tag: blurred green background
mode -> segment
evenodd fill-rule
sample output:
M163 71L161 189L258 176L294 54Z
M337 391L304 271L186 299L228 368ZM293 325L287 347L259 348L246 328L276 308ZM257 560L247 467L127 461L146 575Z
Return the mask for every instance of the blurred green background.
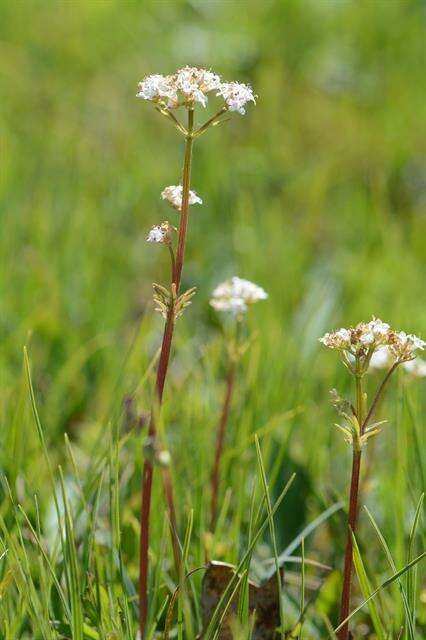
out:
M244 489L257 462L248 436L266 425L264 444L269 469L278 450L283 452L277 491L292 470L297 470L296 490L277 524L281 546L291 539L309 519L346 493L349 452L332 424L336 420L328 401L329 388L350 389L350 382L334 354L319 346L317 339L325 331L377 315L397 328L426 336L425 92L425 4L420 1L279 0L275 1L47 2L0 2L1 171L0 188L1 466L22 499L44 489L40 453L22 374L22 347L28 345L42 421L54 460L64 459L63 432L67 432L77 448L79 463L86 465L110 423L116 421L126 394L133 393L160 343L162 324L151 303L151 281L167 282L167 254L144 240L150 227L166 218L178 222L160 198L161 189L180 180L183 140L149 104L135 98L137 82L149 73L169 73L186 64L210 67L225 78L251 83L258 96L257 105L201 138L195 145L192 187L204 198L203 206L192 207L183 286L199 288L192 307L176 327L176 351L166 393L165 421L181 510L200 504L208 479L214 433L222 390L225 361L219 322L208 305L210 291L223 278L236 274L258 282L270 295L250 313L250 328L259 335L243 364L232 416L225 486ZM404 536L421 489L424 448L424 381L408 381L400 377L381 413L391 421L371 452L365 497L387 534L398 562L404 561ZM125 471L128 487L123 490L124 523L135 532L142 442L136 434ZM332 548L324 539L324 558L339 565L344 537L338 534ZM139 409L149 410L153 376L136 392ZM136 546L128 549L129 572L136 576ZM239 547L236 538L222 556L234 561ZM297 407L296 416L287 420L282 414ZM157 509L163 510L160 490L156 491ZM335 530L344 532L343 515ZM233 507L245 513L248 502Z

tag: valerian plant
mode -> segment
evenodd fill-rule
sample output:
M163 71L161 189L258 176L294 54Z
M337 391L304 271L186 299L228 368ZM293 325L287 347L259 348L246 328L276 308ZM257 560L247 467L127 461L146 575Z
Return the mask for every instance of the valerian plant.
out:
M147 76L139 84L137 96L152 103L160 114L166 118L184 138L185 144L182 177L182 184L165 187L161 197L168 202L179 216L177 227L166 222L153 226L148 235L147 241L167 246L170 256L170 281L168 286L153 284L155 307L164 318L165 324L157 372L155 397L151 410L148 431L148 444L144 449L152 454L145 456L142 483L142 496L140 520L140 573L139 580L140 632L141 638L145 638L148 609L148 583L149 537L153 468L154 463L158 458L159 447L156 424L161 407L172 345L175 322L189 304L195 292L194 288L181 292L181 279L184 261L190 205L202 204L201 198L190 189L192 161L194 141L207 132L210 128L223 122L225 114L233 111L244 115L247 103L255 101L255 95L248 85L235 82L223 82L219 75L209 70L187 66L170 75L155 74ZM169 465L162 465L164 491L167 503L171 529L174 557L177 573L180 572L180 550L176 512ZM220 99L219 110L203 123L197 124L195 116L197 109L206 107L212 93ZM184 120L179 119L180 110L184 112Z
M334 388L331 392L331 399L341 419L337 427L343 433L345 440L352 448L352 469L349 499L348 522L340 613L340 622L337 629L339 640L348 640L349 636L348 618L349 614L353 560L353 535L356 530L358 510L359 484L362 452L369 439L379 434L381 425L387 421L375 422L374 417L379 402L392 375L400 365L406 368L416 360L416 351L425 349L426 343L415 335L395 331L386 323L374 317L369 323L362 322L354 327L344 328L325 334L320 340L326 347L338 351L343 363L355 380L355 404L342 398ZM375 361L382 360L385 354L387 372L377 390L370 405L368 407L367 396L363 388L363 378Z
M242 335L241 326L245 319L248 309L255 303L268 297L266 292L259 286L247 280L235 276L220 284L214 289L210 303L216 311L223 312L228 316L228 323L226 334L226 343L228 359L228 368L224 398L216 438L214 465L211 476L211 496L210 529L213 533L216 524L221 462L229 414L239 361L246 351L250 344L250 339L245 339Z

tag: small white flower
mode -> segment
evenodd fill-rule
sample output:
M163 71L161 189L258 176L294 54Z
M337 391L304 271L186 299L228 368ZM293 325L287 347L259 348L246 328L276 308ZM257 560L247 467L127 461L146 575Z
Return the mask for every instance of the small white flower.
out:
M178 99L177 90L172 76L164 76L160 74L155 74L145 77L143 81L139 83L137 97L154 102L165 102L169 108L175 108L178 103Z
M389 339L389 347L393 355L400 361L405 361L412 360L414 356L414 352L418 350L422 350L426 347L426 342L414 334L407 334L403 331L399 332L391 332Z
M206 107L208 100L206 93L218 88L220 84L220 77L212 72L205 69L201 69L188 66L178 70L175 76L176 87L184 97L185 102L198 102L204 107Z
M181 210L182 204L182 193L183 189L181 185L172 185L167 187L162 191L161 195L163 200L167 200L172 207L179 211ZM202 204L202 200L195 192L190 190L189 193L189 205L198 204Z
M149 232L147 238L146 237L147 242L168 244L170 241L171 232L175 228L171 226L167 220L160 225L154 225Z
M222 96L229 111L236 111L244 116L245 113L245 105L250 101L256 104L255 96L251 87L242 83L230 82L228 83L223 83L219 86L217 96Z
M366 326L368 331L373 338L372 343L374 342L376 346L387 343L390 333L391 329L389 324L383 322L378 318L373 317L373 318Z
M386 338L390 330L390 325L381 321L380 319L373 317L373 320L368 323L368 327L375 337L376 339L381 338Z
M407 373L414 377L426 377L426 361L419 357L414 358L414 359L407 361L402 364L403 368L405 369Z
M348 329L342 328L334 332L326 333L323 337L319 339L321 343L329 348L336 349L345 350L349 351L351 348L351 331Z
M363 333L360 337L360 342L365 345L370 345L374 343L375 341L375 337L373 333L368 331L369 332Z
M260 300L265 300L268 296L264 289L253 283L247 280L234 276L234 277L220 284L214 290L209 304L218 311L224 311L232 313L235 316L241 316L247 311L249 306Z
M164 242L165 237L165 233L164 230L162 230L161 226L156 225L151 228L151 229L148 234L147 238L147 242L161 243Z

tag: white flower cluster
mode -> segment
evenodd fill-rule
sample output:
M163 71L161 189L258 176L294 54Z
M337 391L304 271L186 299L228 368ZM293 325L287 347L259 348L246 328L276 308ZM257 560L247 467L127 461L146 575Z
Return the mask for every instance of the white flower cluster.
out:
M383 346L373 353L369 366L369 370L384 369L388 369L395 363L395 357L388 346ZM402 365L406 372L413 377L426 377L426 361L418 356L410 360L404 361Z
M229 83L222 83L219 88L218 95L222 96L229 111L235 111L243 115L245 114L245 106L249 101L256 103L255 96L251 87L243 83L231 82Z
M389 336L389 341L388 343L390 351L397 361L407 361L413 359L415 350L424 350L426 343L425 341L413 334L407 334L403 331L399 332L391 332Z
M165 76L160 74L148 75L139 83L137 97L164 105L169 109L174 109L182 105L193 105L197 102L206 108L208 101L208 93L216 90L216 96L221 96L224 100L226 109L244 114L246 104L251 101L255 103L255 96L252 90L248 85L236 82L222 83L220 76L209 70L186 66L174 74Z
M218 311L222 311L229 312L235 316L240 316L246 312L249 306L260 300L264 300L268 297L267 293L259 286L247 280L235 276L230 279L220 284L214 289L210 303L212 307Z
M179 211L181 210L182 206L182 197L183 187L180 185L172 185L167 187L162 191L161 195L163 200L167 200L172 207ZM202 200L195 192L190 190L189 193L189 205L198 204L202 204Z
M208 70L187 66L177 71L175 78L175 84L176 88L183 96L185 103L199 102L203 107L207 107L208 98L206 94L219 88L221 80L218 75Z
M172 76L164 76L160 74L153 74L145 77L143 81L138 84L138 90L137 97L147 100L159 103L165 103L168 108L176 108L178 105L178 98L176 88L172 80Z
M147 242L168 244L171 239L171 233L174 228L167 220L160 225L154 225L149 232L147 238L146 237Z
M390 328L388 324L383 322L379 319L373 317L371 321L367 323L362 322L355 326L348 329L342 328L336 331L325 334L319 341L329 348L338 350L353 357L372 357L372 354L382 347L387 347L395 362L405 362L411 360L415 357L414 352L417 350L423 350L426 345L426 342L412 334L408 335L404 332L397 332Z

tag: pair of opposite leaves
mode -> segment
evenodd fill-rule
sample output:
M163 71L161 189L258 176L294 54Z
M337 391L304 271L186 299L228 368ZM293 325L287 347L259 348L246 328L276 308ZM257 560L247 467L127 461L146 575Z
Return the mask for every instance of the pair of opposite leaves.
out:
M276 636L276 629L280 624L279 602L277 576L275 573L267 582L260 586L249 580L248 584L249 590L249 614L254 616L254 625L252 635L252 640L274 640ZM203 628L206 629L223 593L231 580L235 575L235 567L226 563L211 561L208 565L203 578L201 600L203 616ZM232 620L236 618L240 593L239 588L231 601L219 633L218 640L232 640ZM204 638L202 632L200 639Z

